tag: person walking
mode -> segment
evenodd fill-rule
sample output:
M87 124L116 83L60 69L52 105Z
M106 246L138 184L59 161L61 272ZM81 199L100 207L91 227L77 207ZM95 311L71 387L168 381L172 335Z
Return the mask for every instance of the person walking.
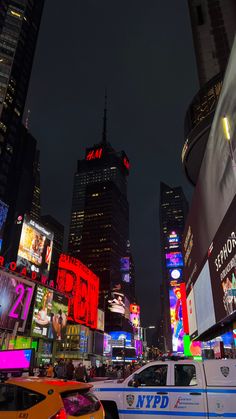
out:
M85 382L89 381L88 380L87 373L85 366L81 363L79 363L79 364L75 370L75 375L76 381Z
M69 360L67 364L66 365L66 379L69 380L73 380L74 374L74 370L75 370L72 360Z

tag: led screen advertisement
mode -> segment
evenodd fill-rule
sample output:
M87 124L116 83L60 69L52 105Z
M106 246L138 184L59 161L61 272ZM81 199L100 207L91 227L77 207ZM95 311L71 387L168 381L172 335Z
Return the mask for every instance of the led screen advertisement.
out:
M217 232L208 252L208 257L212 288L215 310L216 322L219 322L232 315L236 312L236 221L235 217L236 201L236 197L235 197L220 227Z
M17 258L17 267L20 270L26 269L27 273L30 274L34 271L36 273L38 278L42 278L43 283L48 278L50 267L52 251L53 241L53 233L46 229L45 227L31 219L29 216L25 215L23 224L21 234Z
M172 346L173 352L178 352L183 353L183 337L184 333L183 326L183 308L181 294L181 289L179 285L178 286L169 288L169 292L170 312L171 325L172 339Z
M111 312L116 313L118 313L122 315L125 315L125 297L123 293L115 290L111 292L108 301L108 308Z
M37 287L34 305L33 310L33 314L31 330L31 335L34 337L39 337L52 339L59 340L63 340L66 334L66 330L68 310L68 301L65 296L55 292L55 291L40 285L37 286Z
M25 279L3 271L0 271L0 329L11 330L18 324L18 331L23 332L25 327L34 290L35 284Z
M130 320L134 330L134 333L137 334L140 327L140 306L139 306L135 304L131 304L130 307Z
M77 259L63 254L59 258L59 265L57 279L57 289L68 297L69 301L68 319L77 323L83 324L96 330L97 326L98 300L99 286L99 278L89 269Z
M167 268L181 267L183 266L183 257L181 252L170 252L165 255L166 259L166 266Z
M130 283L130 257L124 257L120 259L120 268L122 281L126 283Z
M235 195L236 188L235 163L236 131L236 103L235 99L236 77L236 45L234 41L230 58L225 77L207 144L199 175L198 182L194 192L192 203L186 225L183 242L184 246L185 276L188 280L187 290L188 292L196 280L201 270L210 245L213 241L216 233Z

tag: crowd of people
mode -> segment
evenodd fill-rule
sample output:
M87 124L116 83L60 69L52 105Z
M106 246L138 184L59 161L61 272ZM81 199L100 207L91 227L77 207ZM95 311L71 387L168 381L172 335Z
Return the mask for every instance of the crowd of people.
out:
M117 379L125 378L129 376L137 367L130 364L120 366L103 364L99 366L93 366L87 367L81 362L74 364L72 360L66 361L62 359L57 362L54 365L50 363L39 367L39 376L59 378L69 380L75 380L81 382L88 382L92 381L98 377L110 378Z

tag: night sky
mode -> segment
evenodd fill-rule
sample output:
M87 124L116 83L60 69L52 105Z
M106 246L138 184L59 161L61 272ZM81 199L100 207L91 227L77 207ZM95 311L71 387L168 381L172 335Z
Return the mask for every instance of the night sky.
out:
M137 298L141 306L143 327L157 321L159 285L161 278L159 232L159 185L161 180L171 186L182 186L187 196L191 196L191 188L185 178L181 163L181 152L184 141L183 126L186 109L198 87L195 61L187 0L67 0L47 0L44 9L28 97L27 106L31 110L29 127L32 134L36 137L41 153L41 172L42 214L50 213L68 228L72 195L73 177L78 159L84 158L85 148L101 141L105 87L108 92L108 140L117 151L124 149L131 162L131 170L128 182L128 197L130 205L130 239L136 267Z

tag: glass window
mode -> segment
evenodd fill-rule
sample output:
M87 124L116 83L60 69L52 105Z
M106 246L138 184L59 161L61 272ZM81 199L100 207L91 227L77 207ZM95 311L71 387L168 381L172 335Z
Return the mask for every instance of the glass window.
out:
M72 392L65 392L61 394L61 395L66 413L70 415L71 416L77 416L89 414L99 410L100 406L100 402L98 400L93 394L86 391L80 391L82 392L74 391Z
M147 368L135 376L135 385L140 386L164 386L166 385L167 377L167 372L168 366L166 365L154 365L156 366L151 366Z
M197 385L196 374L196 369L194 365L184 364L176 364L175 367L175 385L178 386L193 386Z
M0 384L0 411L15 411L28 409L32 407L40 402L45 399L45 396L25 388L9 384Z

